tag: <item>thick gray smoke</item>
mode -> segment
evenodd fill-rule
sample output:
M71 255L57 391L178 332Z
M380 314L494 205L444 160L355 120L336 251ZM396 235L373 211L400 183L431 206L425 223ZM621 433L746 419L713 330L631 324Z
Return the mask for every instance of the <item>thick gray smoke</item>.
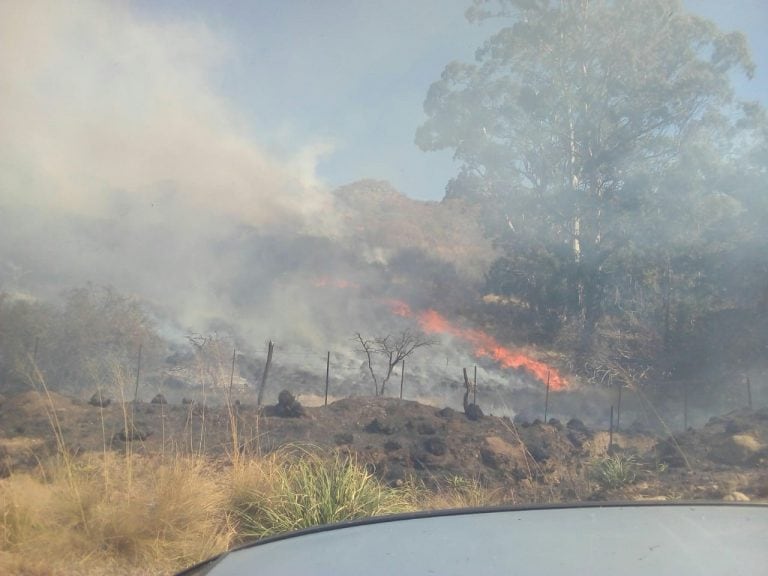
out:
M455 295L462 284L450 265L435 265L414 250L393 259L373 241L350 242L352 235L366 235L353 210L341 224L332 195L315 176L316 158L329 149L327 143L314 141L288 158L276 158L242 127L236 108L216 91L216 67L232 56L229 45L198 21L145 21L127 6L118 3L82 2L74 5L42 2L0 4L0 253L0 291L48 298L85 283L114 286L120 293L135 294L156 311L164 337L216 330L238 337L239 345L258 350L267 338L278 340L281 361L301 366L330 346L344 359L349 379L366 382L352 337L357 330L371 337L405 328L410 322L393 318L383 302L389 296L429 301L434 290ZM427 354L409 366L411 381L435 388L448 371ZM398 195L384 185L383 203L398 201ZM387 236L387 221L379 220L374 235ZM389 295L392 274L399 275L396 292ZM471 362L467 348L448 355L464 354L463 365ZM428 281L402 281L422 274ZM367 206L365 193L355 200ZM462 218L452 215L447 222L461 222ZM457 365L450 374L461 375Z

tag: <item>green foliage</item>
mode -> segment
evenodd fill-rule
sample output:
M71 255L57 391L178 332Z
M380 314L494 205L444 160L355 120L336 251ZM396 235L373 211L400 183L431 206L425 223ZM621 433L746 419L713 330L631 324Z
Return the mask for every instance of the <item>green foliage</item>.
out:
M30 363L36 347L40 340L46 336L50 329L50 319L52 311L49 307L34 300L23 298L12 298L9 294L0 293L0 383L7 387L22 385L25 381L25 375L29 370Z
M244 537L259 538L279 533L330 523L383 514L405 511L409 506L406 498L383 486L365 468L350 457L337 454L331 457L312 452L301 451L299 455L292 454L284 464L273 467L267 483L259 485L240 493L235 506Z
M91 391L112 381L115 367L134 370L139 347L142 346L142 363L145 370L157 365L164 355L165 347L144 307L136 298L123 295L111 288L97 288L87 286L65 292L61 302L53 304L34 300L0 298L0 372L6 385L28 385L31 377L33 355L36 366L45 374L50 389L76 392L82 390Z
M624 341L662 340L672 369L683 354L681 346L699 320L716 311L738 308L753 310L768 292L768 238L763 223L768 215L765 193L768 160L765 111L757 104L736 101L731 82L735 72L751 76L754 69L743 34L721 32L713 23L686 11L682 2L665 0L575 1L478 0L468 13L471 19L497 18L504 26L479 49L474 63L452 62L429 90L424 106L428 119L417 131L416 142L424 150L451 149L462 164L459 175L448 185L447 198L463 198L481 207L487 230L506 254L490 268L486 289L515 298L547 339L562 331L577 334L569 340L583 353L593 353L600 322L609 315L611 324L623 326L617 341L599 344L602 348L619 349ZM631 349L606 360L613 364L633 355ZM577 358L576 366L584 366L588 358Z
M618 454L614 454L597 459L591 464L590 473L592 479L598 483L603 489L617 489L636 482L640 467L635 457Z
M568 270L571 266L569 255L562 250L558 253L540 247L529 247L523 246L518 250L510 251L508 256L497 259L492 265L486 276L486 289L492 293L513 298L525 304L518 311L518 320L535 326L545 340L550 341L555 337L565 319L578 305L571 297L568 282Z

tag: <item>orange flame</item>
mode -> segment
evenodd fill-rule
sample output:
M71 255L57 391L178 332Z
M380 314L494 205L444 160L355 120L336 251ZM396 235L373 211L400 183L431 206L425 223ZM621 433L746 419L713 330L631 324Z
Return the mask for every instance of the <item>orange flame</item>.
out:
M523 368L543 382L549 381L552 390L559 390L567 387L567 380L555 369L546 364L503 346L492 336L478 329L466 329L456 326L435 310L430 309L415 314L407 303L397 300L391 300L387 302L394 314L404 317L415 318L424 332L430 334L446 334L463 340L472 345L476 356L491 358L505 368Z

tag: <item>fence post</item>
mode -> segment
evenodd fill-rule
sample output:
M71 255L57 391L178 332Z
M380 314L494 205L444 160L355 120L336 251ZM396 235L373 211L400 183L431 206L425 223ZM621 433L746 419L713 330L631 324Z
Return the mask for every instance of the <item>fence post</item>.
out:
M330 358L330 351L328 351L327 354L326 370L325 389L325 393L324 406L327 406L328 400L329 380Z
M140 343L138 351L137 365L136 372L135 386L134 403L138 402L138 394L140 375L142 355L142 349L143 343Z
M610 417L609 440L609 444L608 448L609 454L613 449L613 434L614 426L613 428L614 418L614 407L615 406L611 405L610 413Z
M231 370L229 387L227 395L227 401L231 404L231 397L233 385L234 376L236 359L236 347L233 347L233 353L231 366Z
M264 369L262 379L257 398L257 407L261 406L264 392L266 386L269 370L271 364L273 353L274 347L274 343L270 340L268 344L268 353L267 358Z

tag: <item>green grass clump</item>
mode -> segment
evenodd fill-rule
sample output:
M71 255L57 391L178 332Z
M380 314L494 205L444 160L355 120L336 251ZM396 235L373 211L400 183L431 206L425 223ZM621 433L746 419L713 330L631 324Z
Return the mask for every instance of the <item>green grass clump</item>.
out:
M593 462L591 466L591 478L599 484L604 489L617 489L628 485L634 483L637 478L640 467L635 457L619 454L613 454L598 459Z
M408 494L384 486L363 466L350 456L335 454L330 456L305 450L294 450L293 453L282 452L254 464L260 469L242 470L232 503L239 521L238 533L245 538L261 538L271 535L335 522L407 511L413 509Z

